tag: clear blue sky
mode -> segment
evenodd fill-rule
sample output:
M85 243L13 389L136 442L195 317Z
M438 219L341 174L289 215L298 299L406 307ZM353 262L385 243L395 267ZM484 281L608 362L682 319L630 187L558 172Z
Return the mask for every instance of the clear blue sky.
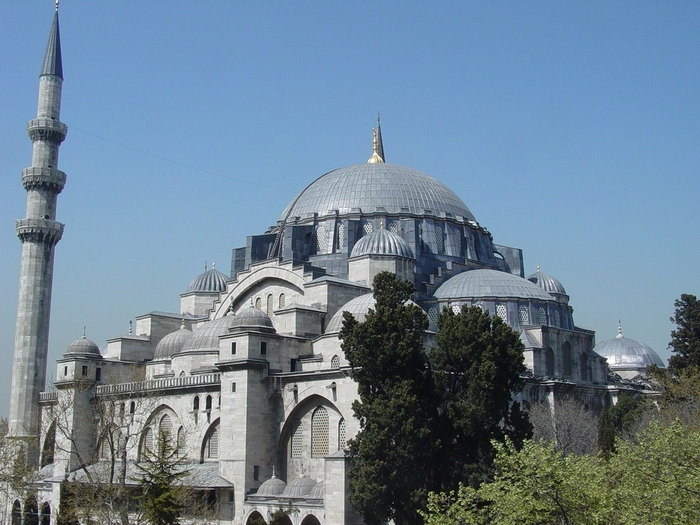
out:
M626 335L647 343L666 359L674 300L682 293L699 294L700 240L700 2L226 2L62 0L60 11L65 83L61 118L70 128L58 162L69 178L58 204L58 219L67 225L56 255L49 366L52 377L56 360L86 326L88 336L104 348L106 339L126 333L130 319L153 310L178 311L179 296L208 260L228 272L231 248L244 245L246 235L263 233L300 189L330 169L366 161L371 152L371 129L380 110L387 161L422 169L454 189L498 243L523 248L527 274L540 264L543 271L560 279L569 293L577 325L596 330L598 342L615 336L619 318ZM13 220L24 217L25 197L19 174L32 160L25 125L36 113L38 76L53 13L52 0L0 2L0 170L3 182L0 203L0 344L6 365L0 373L0 414L6 414L13 346L20 251Z

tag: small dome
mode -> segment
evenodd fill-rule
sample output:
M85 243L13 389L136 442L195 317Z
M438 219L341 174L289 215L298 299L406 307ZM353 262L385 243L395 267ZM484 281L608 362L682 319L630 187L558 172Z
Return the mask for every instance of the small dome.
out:
M322 499L324 495L324 490L323 483L319 481L314 487L313 486L310 492L309 491L308 499Z
M665 368L665 364L658 354L649 346L633 339L627 338L622 335L621 327L618 327L618 334L615 338L604 341L595 346L593 350L598 354L607 359L608 366L614 371L620 371L630 369L644 369L648 366L655 365L661 368Z
M551 276L541 272L539 266L537 266L537 271L526 279L534 283L539 286L547 292L551 294L559 294L566 295L566 292L561 282L555 278Z
M237 328L259 328L274 329L271 319L266 313L259 309L251 306L237 313L231 326Z
M384 229L380 229L361 238L354 246L350 257L358 257L366 255L382 255L393 256L414 259L414 255L411 249L405 241L396 234Z
M466 271L450 278L438 288L434 295L437 299L480 299L484 298L515 299L532 299L542 301L553 301L552 297L537 285L516 275L496 270L486 269L480 269Z
M193 332L191 337L185 342L180 353L191 351L214 351L218 352L219 348L219 337L223 335L227 335L234 322L235 317L230 315L207 322L199 327Z
M370 308L374 308L376 301L372 293L369 293L353 299L348 302L334 314L327 326L325 333L338 333L342 329L343 317L343 312L350 312L358 322L364 321L367 313Z
M216 265L214 263L211 269L199 275L192 281L188 287L187 292L221 292L226 290L226 284L229 277L216 269Z
M167 334L157 345L154 354L154 360L163 360L171 358L173 355L181 352L185 343L193 335L192 331L184 327L184 322L180 329L174 332Z
M288 484L280 496L282 498L307 498L311 492L312 488L316 485L315 481L307 477L301 477L293 480Z
M258 489L255 495L262 497L274 497L278 496L283 493L286 487L286 483L282 480L278 478L273 474L272 478L269 479L262 483Z
M101 356L100 350L97 344L86 337L84 333L83 336L79 339L70 344L64 355L94 355Z

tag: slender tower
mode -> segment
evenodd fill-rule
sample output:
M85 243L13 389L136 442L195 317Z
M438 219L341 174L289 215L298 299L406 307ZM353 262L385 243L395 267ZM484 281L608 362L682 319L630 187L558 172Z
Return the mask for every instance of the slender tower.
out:
M15 340L9 422L9 436L21 438L37 437L39 433L39 393L45 388L53 270L54 249L62 236L64 225L55 220L57 197L65 185L66 175L57 169L59 147L67 134L67 127L59 119L63 76L60 43L57 0L55 13L40 75L37 117L28 122L28 134L33 144L32 165L22 171L22 183L27 192L26 219L16 220L16 232L22 244L18 307Z

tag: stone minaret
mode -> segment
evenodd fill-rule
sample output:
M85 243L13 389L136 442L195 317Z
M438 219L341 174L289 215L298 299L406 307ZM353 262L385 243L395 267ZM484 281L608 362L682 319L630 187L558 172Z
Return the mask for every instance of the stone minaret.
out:
M57 169L59 147L67 134L67 127L59 119L63 76L59 33L58 0L40 76L37 117L28 122L28 134L33 144L31 167L22 170L22 183L27 192L26 219L16 220L16 232L22 244L18 307L15 340L9 422L9 436L21 438L37 437L39 433L39 393L44 390L47 360L54 250L62 235L64 225L55 220L57 196L65 185L66 175Z

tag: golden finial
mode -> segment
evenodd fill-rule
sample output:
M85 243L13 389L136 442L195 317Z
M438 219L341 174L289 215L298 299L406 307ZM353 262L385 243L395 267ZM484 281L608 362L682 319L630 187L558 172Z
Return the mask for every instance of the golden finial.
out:
M382 218L380 218L380 229L384 229L384 219Z
M378 149L378 129L373 127L373 152L372 156L368 159L367 163L384 163L384 161L379 154Z

